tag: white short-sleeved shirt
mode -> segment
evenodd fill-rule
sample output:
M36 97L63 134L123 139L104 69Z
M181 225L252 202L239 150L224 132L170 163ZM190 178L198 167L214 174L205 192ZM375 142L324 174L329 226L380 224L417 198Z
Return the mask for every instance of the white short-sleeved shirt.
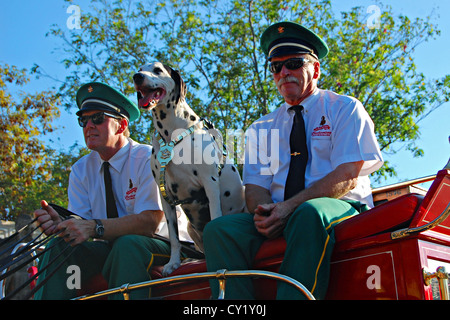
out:
M131 214L138 214L146 210L162 210L159 189L151 172L150 159L152 151L152 146L137 143L129 138L128 143L117 152L109 161L113 191L116 201L119 217ZM73 212L86 219L107 219L106 208L106 200L102 165L103 161L97 152L93 151L91 153L83 157L73 165L70 175L68 192L69 202L68 210ZM181 209L177 209L180 239L184 241L192 241L187 231L187 218ZM167 221L163 218L156 231L161 236L168 237Z
M308 151L308 160L305 176L305 186L309 187L315 182L324 177L343 163L354 162L363 160L364 164L360 173L357 186L341 199L357 200L372 207L373 203L370 185L369 174L379 169L383 165L383 160L375 134L373 122L363 106L358 100L352 97L340 95L326 90L317 89L314 93L302 102ZM244 184L254 184L270 190L273 202L279 202L284 200L284 188L289 169L290 157L289 139L295 112L289 110L290 105L285 103L271 113L266 115L253 123L247 131L246 135L247 139L243 177Z
M111 177L113 187L113 191L116 201L119 217L125 216L131 214L138 214L146 210L163 210L160 201L158 188L151 172L150 161L152 147L148 145L139 144L128 138L128 143L123 147L109 160ZM105 190L102 165L103 161L97 151L93 151L79 160L73 166L70 174L68 191L69 203L68 209L86 219L107 219Z

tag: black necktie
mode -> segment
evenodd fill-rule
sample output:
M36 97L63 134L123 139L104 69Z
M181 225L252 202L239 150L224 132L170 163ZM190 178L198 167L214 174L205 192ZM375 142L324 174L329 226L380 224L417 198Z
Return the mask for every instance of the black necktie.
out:
M111 174L110 176L109 166L110 166L109 162L103 162L104 178L105 188L107 216L109 218L114 218L118 217L118 214L116 205L113 193L112 187Z
M305 172L308 159L308 152L306 142L305 126L302 114L303 107L298 105L290 108L290 109L295 111L295 114L292 128L290 136L290 149L291 157L289 170L285 186L285 194L284 199L287 200L305 188Z

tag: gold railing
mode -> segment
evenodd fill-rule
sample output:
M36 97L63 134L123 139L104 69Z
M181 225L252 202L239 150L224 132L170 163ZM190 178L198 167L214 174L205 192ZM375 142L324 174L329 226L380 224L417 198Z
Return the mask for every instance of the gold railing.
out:
M424 267L423 272L424 283L428 286L432 285L432 281L435 277L438 281L439 287L440 300L449 300L449 290L448 285L449 273L446 273L445 267L441 266L436 269L436 272L431 272L427 271Z
M447 218L450 214L450 203L449 203L442 213L436 218L432 221L422 226L411 228L407 228L398 230L391 233L391 239L394 240L402 238L434 228L436 226L442 222L447 219Z
M129 292L133 290L160 285L189 280L210 279L218 279L220 291L219 294L218 299L225 299L225 293L226 279L231 278L246 277L263 278L267 278L285 282L291 285L298 290L309 300L315 300L314 296L298 281L287 276L272 272L256 270L234 271L228 271L223 269L215 272L196 273L192 274L168 277L154 280L147 281L135 284L125 284L120 287L99 292L91 295L87 295L75 298L74 300L86 300L99 298L118 293L122 294L125 300L130 300Z

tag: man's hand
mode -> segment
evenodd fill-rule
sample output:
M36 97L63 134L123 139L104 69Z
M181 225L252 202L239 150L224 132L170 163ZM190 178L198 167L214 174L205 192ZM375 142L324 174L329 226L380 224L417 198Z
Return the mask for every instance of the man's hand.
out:
M291 207L288 202L284 202L263 204L264 205L258 205L254 212L254 220L257 231L268 238L275 238L281 236L284 229L291 213L296 209Z
M62 220L56 211L43 199L41 202L41 209L35 210L33 215L36 217L42 231L47 235L51 235L57 231L57 226Z
M306 201L311 199L323 197L340 198L356 186L358 176L364 162L360 161L342 164L323 178L291 198L285 201L273 203L270 195L270 191L262 187L250 184L246 185L246 202L250 212L255 212L254 219L256 229L262 234L269 238L273 238L281 236L289 217L297 207Z
M71 245L74 246L83 242L90 238L95 236L95 226L96 224L94 220L82 220L73 218L65 220L58 224L57 229L58 231L61 230L60 237L63 237L66 242L71 242Z
M88 220L68 219L63 221L55 210L43 199L40 204L42 208L35 211L34 216L38 218L38 222L43 232L47 235L51 235L55 233L60 232L58 236L63 237L66 242L72 241L70 245L76 245L85 241L94 235L95 231L95 222L92 220Z
M271 198L270 191L257 185L247 184L245 189L246 195L247 205L250 211L254 213L254 220L257 231L269 238L275 238L281 235L290 215L297 207L290 201L286 201L277 203L273 203Z

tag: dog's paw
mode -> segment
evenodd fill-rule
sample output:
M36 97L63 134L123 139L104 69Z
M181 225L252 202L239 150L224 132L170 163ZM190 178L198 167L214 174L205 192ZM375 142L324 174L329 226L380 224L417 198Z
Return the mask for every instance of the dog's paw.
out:
M163 268L163 269L162 273L164 277L166 277L168 276L175 270L180 266L180 262L176 261L178 262L170 262L166 264Z

